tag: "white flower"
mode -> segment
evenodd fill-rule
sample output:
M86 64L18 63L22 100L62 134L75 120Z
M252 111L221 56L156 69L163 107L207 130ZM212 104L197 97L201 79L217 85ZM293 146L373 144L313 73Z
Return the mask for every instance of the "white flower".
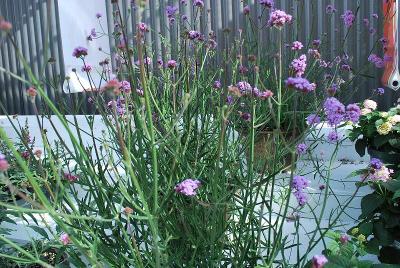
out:
M388 121L393 125L395 125L400 122L400 115L395 115L390 117L389 116Z
M367 99L368 100L365 100L363 104L364 108L370 109L371 110L375 110L377 107L377 103L375 101Z
M372 110L367 108L363 108L361 111L362 116L363 115L366 115L372 112Z

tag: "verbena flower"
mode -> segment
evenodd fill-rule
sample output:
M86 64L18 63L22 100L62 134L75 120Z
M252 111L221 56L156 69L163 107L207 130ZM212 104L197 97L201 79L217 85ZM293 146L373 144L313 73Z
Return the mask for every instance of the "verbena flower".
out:
M192 30L188 32L188 36L190 40L194 40L199 39L201 35L200 32L193 30Z
M385 60L381 58L375 54L371 54L368 58L368 61L374 64L376 68L383 68L385 63L384 61Z
M306 144L302 143L301 143L296 146L296 150L298 155L302 155L306 153L308 148L308 146Z
M309 186L309 182L305 177L296 175L298 176L296 176L293 177L292 185L293 193L296 198L298 202L299 206L304 206L308 201L308 195L303 191Z
M299 77L289 77L285 82L287 87L291 88L295 88L294 89L304 93L308 93L314 91L316 87L316 84L314 83L310 83L307 79Z
M60 235L60 241L64 246L69 244L71 241L69 235L65 233L64 233Z
M202 8L204 7L204 3L203 0L194 0L193 3L193 5L197 7Z
M342 18L344 23L346 27L351 27L353 24L355 20L355 16L351 10L346 10L344 14L340 17Z
M168 59L167 66L169 69L173 69L176 68L177 64L178 63L174 60L169 60Z
M270 17L268 21L268 25L271 27L275 27L280 28L284 26L286 24L292 22L292 16L281 10L276 9L270 13Z
M78 180L78 176L74 175L70 173L64 173L64 179L65 179L70 182L72 183L77 181Z
M382 168L383 164L380 159L375 158L371 158L370 162L370 166L374 169L378 169Z
M337 11L335 7L331 4L330 4L328 5L327 5L325 10L327 14L332 14L336 12Z
M9 168L9 164L7 160L3 154L1 152L0 154L0 172L6 172Z
M166 13L167 17L171 23L172 22L175 20L175 16L178 9L178 7L172 6L167 6L166 9Z
M238 85L236 85L242 95L250 94L252 93L252 89L253 89L251 85L247 82L245 81L241 81L236 84Z
M310 114L306 119L306 121L307 125L312 126L310 125L319 124L321 122L321 118L318 115L314 114Z
M331 97L326 100L324 104L324 108L328 123L332 126L336 126L337 125L343 121L345 117L345 106L339 101L335 98Z
M274 6L274 0L259 0L259 4L260 4L268 8L273 8Z
M361 111L360 107L356 104L349 104L346 108L346 116L347 120L352 121L350 122L356 123L358 122L361 115Z
M37 94L37 89L36 91L35 87L29 87L26 91L27 95L31 98L35 98Z
M250 121L251 119L251 114L249 113L241 113L241 118L245 121Z
M102 14L99 12L96 13L96 18L98 18L98 19L102 17Z
M213 86L214 89L220 89L222 86L221 82L219 80L215 80L217 81L214 81Z
M341 243L342 244L347 244L349 242L350 238L347 234L342 234L339 239L339 240Z
M4 18L0 17L0 31L4 31L7 32L11 30L12 29L12 25L8 20L7 22Z
M378 95L383 95L385 93L385 89L383 88L377 88L376 90L375 88L375 93Z
M88 55L88 50L85 48L80 46L75 48L72 54L72 56L78 58L83 57L87 55Z
M121 84L121 88L124 92L125 93L130 93L131 91L131 86L129 81L123 80L122 82L121 80L120 86Z
M338 132L335 130L333 130L329 132L328 135L328 141L331 142L337 142L340 138Z
M305 72L307 65L307 59L306 55L302 54L299 58L293 60L291 64L290 63L290 68L293 72L294 71L296 77L301 77Z
M82 72L90 72L92 70L92 66L89 64L84 64L86 65L82 66Z
M267 99L273 96L273 92L270 90L266 90L262 92L261 91L258 95L258 98L263 99Z
M303 48L303 44L302 43L298 41L294 41L292 44L291 49L295 51L301 50Z
M246 15L250 14L250 8L247 4L243 9L243 13Z
M148 32L149 30L148 25L143 22L139 22L141 23L138 23L138 30L143 33Z
M323 255L315 255L314 257L313 255L312 262L312 268L322 268L324 267L327 262L328 264L328 259Z
M188 196L192 196L196 195L196 193L197 189L201 186L201 182L198 180L189 179L185 179L185 180L175 186L175 191L178 193Z

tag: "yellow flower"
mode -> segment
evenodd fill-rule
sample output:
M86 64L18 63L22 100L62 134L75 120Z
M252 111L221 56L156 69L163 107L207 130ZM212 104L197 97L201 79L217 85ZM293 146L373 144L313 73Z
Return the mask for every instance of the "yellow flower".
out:
M362 234L360 234L357 238L358 241L362 243L366 241L366 237Z
M357 228L353 228L355 229L352 229L351 233L352 235L356 235L359 231L359 229Z
M390 122L386 122L378 126L377 127L377 132L381 135L387 135L391 130L393 126Z
M395 125L400 122L400 115L395 115L393 116L392 116L387 119L388 121L389 122L393 125Z

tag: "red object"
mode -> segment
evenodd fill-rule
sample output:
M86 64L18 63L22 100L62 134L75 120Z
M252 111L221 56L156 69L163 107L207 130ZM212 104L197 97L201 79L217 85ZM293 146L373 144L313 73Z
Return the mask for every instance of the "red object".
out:
M400 87L400 77L398 63L398 11L398 4L397 0L383 0L384 28L384 37L387 42L385 45L385 67L384 72L382 78L382 83L386 86L394 90L398 90Z

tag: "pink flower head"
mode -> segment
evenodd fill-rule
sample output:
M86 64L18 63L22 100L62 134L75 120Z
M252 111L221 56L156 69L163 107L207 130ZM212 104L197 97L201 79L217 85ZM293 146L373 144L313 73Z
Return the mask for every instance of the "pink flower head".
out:
M292 21L292 16L281 10L276 9L270 13L270 17L268 21L268 25L271 27L274 27L272 26L279 28L283 27L285 24L293 22Z
M292 88L293 88L298 91L305 93L308 93L314 91L316 88L316 84L314 83L310 83L307 79L299 77L289 77L285 82L287 87Z
M313 255L312 262L312 268L323 268L326 263L328 263L328 259L323 255L315 255L314 257Z
M265 100L263 99L267 99L273 96L273 92L270 90L266 90L264 91L259 93L258 96L259 98Z
M110 90L115 91L120 89L121 87L121 83L116 79L112 79L111 81L110 79L104 87L104 90Z
M149 30L147 24L146 24L142 22L141 21L138 25L138 28L140 32L145 33L143 32L148 32Z
M198 8L203 8L204 7L204 3L203 0L194 0L193 2L193 6L200 7Z
M314 114L310 114L306 119L306 121L307 125L312 126L310 125L319 124L321 122L321 118L318 115Z
M353 24L355 20L355 16L351 10L346 10L344 14L341 17L343 20L346 27L351 27Z
M250 14L250 8L247 4L243 9L243 13L246 15Z
M299 58L293 60L290 66L290 68L293 72L294 71L296 77L301 77L305 72L307 65L307 59L306 55L302 54Z
M7 22L4 18L0 17L0 31L9 31L12 29L12 25L8 20Z
M82 72L90 72L92 70L92 66L88 64L84 64L86 65L82 66Z
M259 3L264 6L268 8L273 8L274 6L274 0L259 0Z
M302 43L298 41L294 41L292 44L291 49L295 51L301 50L303 48L303 44Z
M342 234L339 239L339 240L341 243L342 244L347 244L350 239L350 237L346 234Z
M88 50L85 48L80 46L75 48L72 54L72 56L78 58L83 57L87 55L88 55Z
M8 170L9 168L9 164L4 155L0 153L0 172L4 172Z
M65 233L64 233L60 235L60 241L64 246L69 244L71 241L69 235Z
M174 60L168 60L167 65L167 66L169 69L173 69L177 66L177 62Z
M126 93L130 93L131 91L131 87L130 82L129 82L125 80L124 80L122 81L121 82L121 87L125 94Z
M72 183L77 181L78 180L78 176L74 175L70 173L64 173L64 178L70 182Z
M201 182L198 180L189 179L185 179L185 180L175 186L175 192L188 196L192 196L196 195L196 190L201 186Z
M33 87L29 87L26 92L27 92L27 95L32 98L36 97L37 93L37 90Z

